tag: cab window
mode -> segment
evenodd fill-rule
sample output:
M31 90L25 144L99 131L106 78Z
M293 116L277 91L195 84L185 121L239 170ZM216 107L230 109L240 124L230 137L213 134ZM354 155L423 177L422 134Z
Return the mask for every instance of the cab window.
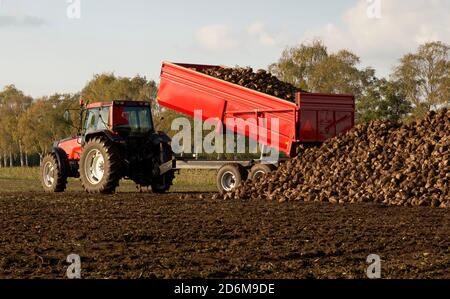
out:
M87 133L91 132L104 130L108 129L109 117L109 111L110 107L103 107L99 108L88 109L85 118L84 127L84 131Z
M151 113L149 107L124 107L116 106L114 112L114 126L116 129L127 130L133 133L145 133L150 131L153 129L151 117Z

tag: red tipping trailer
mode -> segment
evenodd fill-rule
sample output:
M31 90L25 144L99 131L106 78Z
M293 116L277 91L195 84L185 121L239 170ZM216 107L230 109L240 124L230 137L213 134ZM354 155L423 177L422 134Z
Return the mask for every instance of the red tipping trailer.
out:
M351 129L354 125L355 103L354 95L319 94L315 93L298 93L296 97L298 103L294 103L209 76L198 71L204 69L221 68L217 66L183 64L164 62L162 66L160 86L158 96L158 101L161 105L193 117L195 110L201 110L204 120L213 118L221 120L227 126L229 119L252 120L246 123L248 127L243 131L238 131L242 128L230 127L227 128L250 137L250 132L258 132L258 137L261 142L274 147L290 156L295 155L295 146L301 143L321 143ZM278 119L279 127L272 127L273 119ZM277 144L272 144L272 137L276 137ZM260 123L258 119L265 119L265 123Z
M219 120L231 131L251 137L256 137L259 142L275 148L291 157L296 155L296 146L300 144L314 144L321 143L353 128L355 112L355 98L351 95L320 94L314 93L298 93L294 103L203 74L201 70L222 67L217 66L186 64L164 62L162 66L159 91L157 96L159 104L187 115L194 116L196 110L201 110L203 120L213 119ZM220 192L230 191L238 186L247 179L255 179L275 169L278 164L265 164L264 160L240 161L208 161L186 160L177 158L174 162L174 169L218 169L217 180L217 186ZM246 121L244 126L236 126L236 120Z

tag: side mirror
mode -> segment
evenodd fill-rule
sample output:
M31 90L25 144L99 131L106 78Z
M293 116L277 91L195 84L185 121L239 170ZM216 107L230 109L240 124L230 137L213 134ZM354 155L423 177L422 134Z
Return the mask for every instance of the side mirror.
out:
M70 114L68 110L66 110L63 115L63 117L66 122L70 122Z

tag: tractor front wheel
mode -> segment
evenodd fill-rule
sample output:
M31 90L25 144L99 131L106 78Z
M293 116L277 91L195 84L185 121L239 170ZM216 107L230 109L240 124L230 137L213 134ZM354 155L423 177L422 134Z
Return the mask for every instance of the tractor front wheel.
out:
M42 161L41 172L41 182L45 192L52 193L58 192L62 192L66 189L67 181L67 174L60 169L56 155L53 153L45 156Z
M115 144L108 140L100 138L94 138L85 145L80 160L80 176L83 187L89 193L98 194L96 193L109 194L114 193L122 177L122 161L120 152Z

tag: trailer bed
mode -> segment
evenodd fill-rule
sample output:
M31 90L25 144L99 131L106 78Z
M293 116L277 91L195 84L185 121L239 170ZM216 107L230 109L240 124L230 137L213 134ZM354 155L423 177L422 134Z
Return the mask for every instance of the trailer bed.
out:
M352 128L354 124L355 101L353 95L342 95L307 93L297 93L296 98L297 104L203 74L199 70L210 68L220 68L220 66L199 65L164 62L162 66L160 86L157 99L161 105L193 117L196 111L201 111L203 120L216 120L221 122L230 130L251 138L255 137L254 132L257 132L257 141L262 144L273 147L289 156L295 155L295 147L300 143L320 143ZM245 125L234 125L239 121L244 121Z

